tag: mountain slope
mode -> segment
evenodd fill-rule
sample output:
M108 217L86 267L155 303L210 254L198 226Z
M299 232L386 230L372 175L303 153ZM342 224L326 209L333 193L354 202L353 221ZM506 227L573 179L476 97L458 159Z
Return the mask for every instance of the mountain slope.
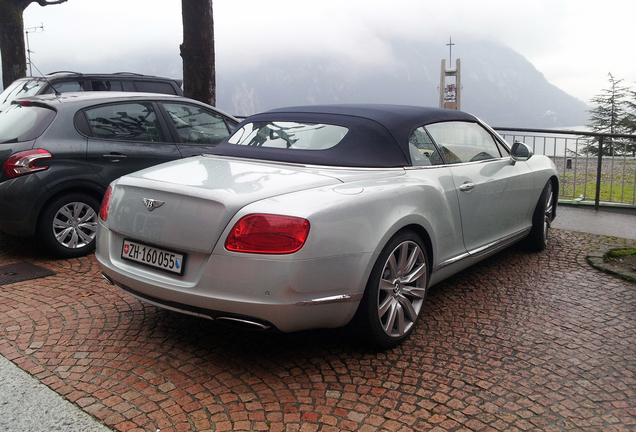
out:
M272 58L246 69L229 71L219 67L217 74L217 104L220 108L238 115L245 115L282 106L333 103L387 103L438 106L441 59L449 55L442 45L423 42L391 41L390 46L392 58L361 65L347 59L332 57L316 57L308 54L291 58ZM461 58L462 78L462 110L471 112L494 126L551 127L579 125L587 122L586 104L550 84L536 68L519 54L504 46L488 42L481 41L459 44L453 51L452 67L457 57Z

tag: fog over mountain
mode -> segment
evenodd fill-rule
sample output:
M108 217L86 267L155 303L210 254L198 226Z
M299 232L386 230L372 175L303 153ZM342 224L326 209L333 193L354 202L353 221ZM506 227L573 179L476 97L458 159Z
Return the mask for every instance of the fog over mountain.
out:
M448 47L436 42L394 40L383 44L384 49L374 58L345 57L334 54L314 54L309 49L306 53L289 55L284 52L248 64L232 65L217 57L217 107L229 113L242 116L278 107L297 105L343 103L385 103L430 106L438 106L441 60L449 57ZM462 86L462 110L472 113L494 126L549 128L579 126L587 123L587 105L549 83L539 71L521 55L502 45L486 41L459 42L453 47L452 67L457 57L461 58ZM175 46L168 52L115 59L89 65L49 64L43 66L43 72L58 70L74 70L84 72L109 72L126 71L182 78L182 63Z
M250 68L228 71L217 69L217 106L237 115L245 115L281 106L338 103L385 103L432 106L438 106L441 60L446 57L448 66L449 51L438 43L394 41L390 45L392 57L391 62L361 64L334 57L316 57L308 53L303 57L278 58L262 61ZM544 128L583 125L587 122L586 104L548 83L542 74L522 56L505 46L483 41L462 44L461 50L454 49L452 67L458 55L461 60L462 86L462 110L472 113L494 126L533 127Z

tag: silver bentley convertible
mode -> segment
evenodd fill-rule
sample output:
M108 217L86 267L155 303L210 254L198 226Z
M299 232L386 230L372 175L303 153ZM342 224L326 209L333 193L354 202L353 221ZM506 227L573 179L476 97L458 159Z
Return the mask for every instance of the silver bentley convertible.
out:
M206 155L166 163L121 177L110 185L100 209L96 256L106 279L134 297L170 310L261 329L274 328L287 332L316 328L335 328L350 324L371 343L380 348L394 347L410 335L423 309L427 288L519 240L537 252L547 245L550 225L556 215L558 180L555 164L545 156L535 155L522 142L510 146L478 118L459 111L403 106L367 105L330 105L279 109L251 116L238 125L234 133Z

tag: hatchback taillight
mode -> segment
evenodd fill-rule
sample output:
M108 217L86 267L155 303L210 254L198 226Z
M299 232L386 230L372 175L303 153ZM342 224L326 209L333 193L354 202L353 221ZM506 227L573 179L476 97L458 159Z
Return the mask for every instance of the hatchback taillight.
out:
M107 221L112 194L112 189L109 185L103 197L100 209L99 216L103 221Z
M44 159L51 159L53 156L48 151L41 149L35 149L16 153L10 156L4 163L3 168L4 173L7 178L13 178L32 173L47 170L49 166L41 165L34 165L38 162Z
M267 214L253 214L244 217L237 222L230 232L225 243L226 249L230 251L249 253L272 254L286 254L295 252L301 249L305 243L309 233L310 225L306 219L296 217Z

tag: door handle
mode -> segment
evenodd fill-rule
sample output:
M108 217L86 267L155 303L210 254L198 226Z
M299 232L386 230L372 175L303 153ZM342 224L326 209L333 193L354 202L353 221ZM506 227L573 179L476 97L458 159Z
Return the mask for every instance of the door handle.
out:
M127 157L125 156L127 155L121 154L109 153L111 154L103 154L102 157L106 159L115 160L123 159Z
M470 182L466 182L461 185L460 184L459 190L463 192L468 192L472 191L475 187L476 186L474 183Z

